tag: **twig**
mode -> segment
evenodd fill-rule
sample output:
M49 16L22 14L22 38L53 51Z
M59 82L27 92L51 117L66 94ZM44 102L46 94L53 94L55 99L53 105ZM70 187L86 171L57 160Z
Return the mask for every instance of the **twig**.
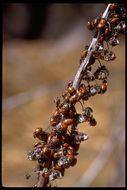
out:
M99 37L99 31L97 35L96 36L96 37L93 38L91 43L89 47L87 55L85 59L80 66L78 70L76 75L75 76L73 83L73 87L76 89L80 88L79 87L79 85L83 77L84 72L87 68L87 67L89 64L90 59L93 51L96 49L96 45ZM108 4L108 5L102 16L102 18L106 19L108 16L109 12L109 8L111 4Z
M97 33L96 37L94 37L88 49L88 53L85 59L81 65L74 79L73 83L73 87L76 89L80 88L79 87L79 85L83 77L83 71L85 71L85 70L89 64L89 61L91 57L92 53L96 48L97 41L99 37L99 33L100 34L98 31L98 35ZM109 11L110 4L109 4L104 12L102 16L102 18L107 18L108 14L108 9ZM39 187L41 187L41 185L44 187L46 183L47 186L46 182L48 183L47 179L45 179L43 184L43 180L41 180L41 184L39 181Z
M105 65L101 65L93 74L93 76L89 76L88 74L91 73L91 67L95 62L96 60L101 59L107 61L113 61L116 57L114 53L108 49L105 49L103 45L105 41L112 46L120 44L117 38L120 32L125 30L125 21L124 23L125 15L125 10L116 4L108 4L108 5L101 18L95 19L94 21L88 22L89 29L96 29L95 35L89 47L88 46L84 47L88 50L83 52L83 55L80 60L81 65L75 77L73 82L71 81L68 83L67 90L62 96L61 98L55 98L56 109L54 113L50 119L50 132L45 131L41 128L36 128L33 134L34 138L37 138L41 141L34 145L34 149L28 153L28 158L31 160L37 160L39 164L38 171L41 176L37 185L39 187L49 186L49 181L55 180L64 176L65 169L75 165L77 161L76 157L78 154L77 152L80 146L80 142L87 140L88 138L87 134L78 131L77 125L84 122L89 122L90 126L94 126L98 123L93 116L93 111L91 107L82 107L81 113L77 113L75 105L82 100L83 102L87 100L92 96L99 94L104 94L107 89L107 79L109 72ZM101 84L92 84L90 83L96 79L103 81ZM112 25L112 30L110 30L110 25ZM118 10L119 15L116 15ZM82 79L84 83L81 83ZM115 30L115 26L117 27ZM85 81L87 84L86 86ZM43 180L42 175L44 178Z
M48 178L44 178L42 175L39 175L39 179L37 183L36 187L47 187L48 183L49 183L49 179Z

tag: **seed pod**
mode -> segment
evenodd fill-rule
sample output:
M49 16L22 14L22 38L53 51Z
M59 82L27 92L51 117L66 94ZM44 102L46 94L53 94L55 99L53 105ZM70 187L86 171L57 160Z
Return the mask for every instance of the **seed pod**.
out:
M71 166L75 166L77 162L77 158L73 157L75 156L71 154L69 155L67 155L69 162L70 167Z
M100 57L101 53L101 51L97 50L96 50L94 51L93 51L92 55L93 55L95 59L101 59L101 55Z
M101 85L100 84L101 90L101 94L105 93L107 89L107 81L105 79Z
M93 116L93 111L91 107L85 107L84 101L80 102L81 100L88 100L88 98L96 94L102 94L106 92L107 88L107 79L109 72L103 64L102 66L100 60L109 61L114 60L116 56L110 49L109 45L114 46L119 44L118 37L120 33L125 31L125 10L121 8L121 5L113 4L109 4L101 18L97 18L92 21L88 21L88 28L91 30L95 29L95 33L92 41L90 45L84 48L81 54L80 61L81 62L85 59L84 63L80 67L75 77L74 86L72 81L70 81L67 86L66 92L59 98L55 98L56 109L54 113L50 119L50 133L45 131L41 128L37 128L34 132L33 136L41 141L34 145L34 149L28 153L28 157L30 160L37 161L39 166L36 170L39 179L39 175L42 175L44 178L44 182L46 187L50 186L50 181L63 177L65 169L75 165L77 161L76 155L78 155L78 151L80 146L80 143L88 139L87 134L79 132L78 125L83 122L89 122L89 126L94 126L98 123ZM78 101L81 104L82 110L81 114L76 112L77 106ZM95 64L95 67L92 67L96 60L100 65L97 70L94 72L92 71L96 68L97 64ZM98 84L98 80L103 80L102 84Z
M55 166L56 171L57 170L62 171L63 170L63 166L59 166L57 163Z
M50 123L53 127L54 126L57 124L56 118L52 116L50 119Z
M117 3L113 3L111 4L109 9L111 10L109 11L113 11L117 9L118 8L118 4Z
M69 101L73 104L77 102L79 98L79 94L77 93L75 94L69 98Z
M110 20L110 24L115 25L117 25L119 23L120 19L121 18L117 17L119 18L115 17Z
M76 92L75 88L72 86L72 81L69 81L68 85L67 90L70 94L70 95L74 95Z
M95 20L94 18L93 24L95 28L98 24L100 20L101 19L96 18Z
M99 22L97 26L98 29L101 29L105 27L106 23L106 19L102 18Z
M43 153L46 154L47 154L51 151L50 150L46 145L43 149Z
M51 135L52 136L56 135L56 131L53 129L57 126L51 128L50 136Z
M104 37L102 36L100 36L98 40L98 43L102 44L104 40Z
M68 126L63 123L62 124L61 122L57 124L53 129L55 133L60 134L67 130L67 128Z
M126 26L126 25L125 21L121 21L114 29L119 32L125 32Z
M87 117L83 114L79 114L78 118L78 122L81 123L86 122L87 121Z
M54 118L58 117L60 113L58 110L56 110L53 115Z
M60 141L58 137L56 136L52 136L50 135L47 141L48 148L49 147L54 147L54 146L59 144Z
M69 146L67 150L67 154L70 155L74 153L74 148L71 146Z
M105 31L104 33L105 37L109 37L110 33L109 27L107 27L106 26Z
M80 84L79 90L83 96L85 94L87 90L86 89L85 84Z
M96 122L95 118L91 118L89 122L90 124L90 126L95 126L97 124L97 120Z
M85 133L80 132L79 135L79 139L80 141L84 141L88 139L88 135Z
M70 145L69 144L65 142L63 145L64 148L65 146L66 150Z
M68 114L67 114L69 118L74 118L76 111L75 107L74 106L70 106L72 107L68 110Z
M73 119L66 119L63 121L63 125L64 124L68 126L73 124Z
M117 38L113 37L109 39L109 43L112 47L113 46L119 45L119 40Z
M104 60L107 61L113 61L116 57L114 52L110 51L109 50L106 54L105 56L104 54Z
M70 166L68 161L68 157L66 156L61 156L57 163L58 165L59 166L63 166L61 167L68 168Z
M34 147L38 147L36 146L40 145L42 144L40 142L37 143L36 144L35 142Z
M105 69L107 68L103 65L97 69L94 73L94 77L99 80L102 80L107 79L108 75L109 77L109 73L108 69Z
M91 107L87 107L83 109L83 113L87 118L91 118L93 115L93 111Z
M79 150L80 144L75 144L77 143L73 144L74 152L77 152Z
M39 136L42 132L43 131L42 128L36 128L34 133L33 134L34 139L35 138Z
M63 122L61 123L61 127L60 131L63 132L61 131L66 131L68 127L68 125L67 125Z
M93 30L94 29L94 25L92 21L88 21L87 23L87 27L89 30Z
M28 159L32 161L38 160L36 158L36 154L35 156L33 149L31 152L30 150L27 154Z
M90 92L92 96L96 94L97 92L96 86L91 86L90 88Z
M62 107L63 110L65 111L69 110L70 106L69 100L67 103L66 101Z
M53 158L57 159L58 158L59 158L61 154L59 152L55 152L53 155Z

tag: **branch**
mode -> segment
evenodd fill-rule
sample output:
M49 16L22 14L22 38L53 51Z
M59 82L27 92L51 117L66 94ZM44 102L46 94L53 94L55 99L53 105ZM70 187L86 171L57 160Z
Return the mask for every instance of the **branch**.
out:
M41 128L36 128L33 134L33 138L38 138L40 141L34 145L34 149L28 153L28 159L35 161L38 161L38 168L39 180L36 186L39 187L49 187L49 182L63 177L66 169L73 166L77 163L77 157L79 148L81 142L87 140L88 138L87 134L83 132L79 132L77 127L79 123L88 122L90 126L95 126L97 123L93 115L93 111L91 107L85 107L85 105L81 103L81 101L87 101L91 97L97 94L104 94L107 89L107 79L109 75L109 72L105 65L100 65L94 73L91 72L92 68L91 65L95 64L96 58L100 63L100 60L109 61L113 61L116 57L114 52L110 51L108 44L112 46L120 44L117 38L119 34L125 30L125 10L117 4L108 4L108 5L101 18L95 19L94 21L88 22L89 29L95 29L95 35L90 45L84 53L80 60L81 64L73 82L71 81L68 83L67 90L62 96L61 98L56 98L55 100L56 108L54 113L50 119L49 127L50 131L44 130ZM79 101L81 105L81 112L77 113L75 106ZM104 40L107 44L107 49L103 47ZM101 84L97 84L97 80L102 81ZM81 85L81 80L83 82Z
M100 33L98 30L98 35L97 33L96 37L93 38L91 43L89 47L87 55L85 59L80 66L78 70L76 75L75 76L73 83L73 87L76 89L80 88L79 87L79 85L83 77L84 73L84 71L86 71L88 64L89 66L91 56L93 52L94 50L95 52L97 42L100 35ZM108 5L101 18L106 19L107 19L107 18L109 14L109 8L111 4L108 4Z

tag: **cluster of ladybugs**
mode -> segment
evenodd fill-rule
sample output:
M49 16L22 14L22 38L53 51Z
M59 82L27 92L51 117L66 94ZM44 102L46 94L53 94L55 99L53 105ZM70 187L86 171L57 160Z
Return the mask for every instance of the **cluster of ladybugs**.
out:
M125 22L125 18L126 12L125 7L119 4L119 5L116 3L114 3L110 5L108 18L107 19L99 17L92 21L88 21L88 22L87 26L89 30L91 30L95 29L100 32L100 36L98 40L98 42L102 44L105 41L109 43L109 44L113 46L119 44L119 42L117 38L120 32L125 32L126 25Z
M98 18L93 21L88 21L88 28L91 30L96 29L100 34L96 48L91 57L89 65L84 73L84 75L77 91L73 86L73 80L68 83L66 92L59 98L55 98L56 109L54 113L50 119L50 130L49 132L40 128L36 129L33 134L34 138L38 138L40 141L34 145L33 151L28 152L28 159L31 160L38 161L38 166L36 170L37 173L47 179L47 187L50 181L60 178L64 176L65 169L75 165L77 161L78 150L81 142L87 140L88 138L87 134L78 131L77 125L84 122L89 122L90 126L95 126L97 123L93 115L93 111L91 107L84 107L84 101L88 100L92 96L96 94L102 94L106 92L107 88L107 77L109 76L109 72L105 65L101 65L92 73L92 66L97 59L100 63L100 60L109 61L114 60L116 56L115 56L114 52L110 51L108 44L114 46L119 44L118 37L119 33L125 31L125 21L124 23L125 15L125 9L117 4L110 4L110 10L109 14L108 19ZM83 50L80 61L80 64L86 58L89 46L85 46L85 50ZM82 113L77 113L75 106L77 102L80 102L82 106ZM104 40L107 44L107 49L104 48ZM97 84L97 80L102 81L101 84Z

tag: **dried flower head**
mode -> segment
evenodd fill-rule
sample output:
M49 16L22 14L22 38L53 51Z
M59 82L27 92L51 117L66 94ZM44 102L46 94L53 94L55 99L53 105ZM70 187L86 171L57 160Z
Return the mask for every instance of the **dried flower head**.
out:
M94 113L92 107L84 107L84 101L86 101L91 97L98 94L104 94L107 90L107 80L109 75L109 71L106 66L101 64L101 60L108 62L115 60L116 56L114 52L110 50L110 46L113 47L119 44L118 36L125 31L126 26L125 21L125 15L126 11L124 6L114 3L108 5L103 15L94 19L93 21L88 21L88 30L95 30L95 35L90 45L85 47L81 54L80 63L79 69L73 81L69 81L67 85L67 89L65 93L61 97L57 97L54 101L56 109L53 115L51 116L49 125L51 131L47 132L41 128L36 128L32 136L40 141L34 145L33 151L28 152L28 160L38 161L38 166L36 172L42 177L44 181L43 186L50 187L50 181L52 181L59 178L60 180L64 175L65 171L70 167L75 165L77 162L77 158L78 152L81 142L85 142L88 138L87 134L83 132L79 132L79 130L77 127L79 123L88 122L90 126L94 126L98 123L94 117ZM81 112L78 114L75 105L78 103L82 104L81 105ZM93 66L97 61L99 64L98 68L93 72ZM38 188L40 183L37 183Z

